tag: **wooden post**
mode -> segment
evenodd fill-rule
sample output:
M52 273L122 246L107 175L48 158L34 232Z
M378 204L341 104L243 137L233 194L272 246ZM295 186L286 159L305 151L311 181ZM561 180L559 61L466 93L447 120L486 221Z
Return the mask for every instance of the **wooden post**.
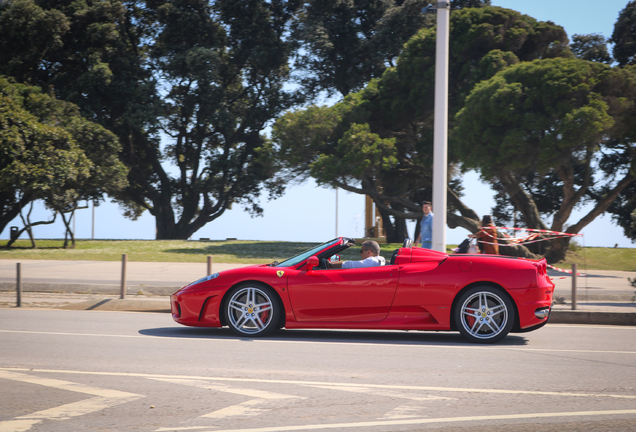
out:
M386 237L383 225L383 221L380 213L378 209L377 205L374 205L375 212L375 237L377 238Z
M212 256L207 256L207 275L211 275L212 273L212 266L213 262L212 260Z
M120 299L125 299L126 297L126 274L127 258L127 254L122 254L122 267L121 280L120 295Z
M17 272L16 283L16 291L17 297L16 306L21 308L22 304L22 299L21 268L21 263L17 263L16 268Z
M577 308L577 264L575 263L576 264L572 264L572 310L576 310Z
M374 225L373 206L373 202L371 198L367 195L365 195L365 228L364 237L374 237Z

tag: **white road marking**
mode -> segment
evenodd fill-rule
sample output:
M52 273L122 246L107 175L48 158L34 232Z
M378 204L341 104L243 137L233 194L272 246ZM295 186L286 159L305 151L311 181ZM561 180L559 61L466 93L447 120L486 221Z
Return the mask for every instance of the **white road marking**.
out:
M109 376L118 376L148 378L179 379L184 379L210 381L241 382L247 383L254 382L272 384L333 386L340 387L364 387L380 389L417 390L426 391L449 392L504 394L534 395L568 397L610 398L629 399L636 399L636 395L628 395L585 393L553 392L525 390L492 389L476 388L464 388L398 385L376 384L360 384L306 381L277 380L271 379L239 378L194 376L182 376L155 374L112 372L78 371L68 370L33 369L17 368L6 368L0 367L0 371L19 371L39 373L52 373Z
M235 416L255 416L271 410L273 408L257 408L254 406L264 404L274 400L278 400L294 398L301 399L306 399L305 397L276 393L262 390L238 388L232 387L222 384L212 384L208 381L188 379L164 378L151 378L148 379L191 386L204 389L251 397L256 398L235 405L226 407L201 416L199 417L220 419Z
M262 399L255 399L221 409L210 413L199 416L202 418L208 418L219 419L238 416L255 416L270 411L271 409L256 408L253 406L269 402L268 400Z
M139 335L125 335L103 334L91 334L79 333L57 332L51 332L29 331L3 330L0 330L0 333L10 333L33 334L54 335L71 336L75 336L104 337L109 337L132 338L147 338L147 336Z
M8 421L4 421L0 422L0 432L22 432L27 431L33 426L41 422L41 420L10 420Z
M203 429L209 429L209 426L194 426L190 427L184 427L164 428L160 428L155 430L154 432L161 432L182 431L198 430Z
M415 415L423 409L423 407L403 405L397 407L391 411L387 412L384 416L380 417L379 420L385 420L402 419L411 418L422 417L422 415Z
M17 417L19 419L37 419L44 420L48 419L61 420L67 420L71 418L97 411L119 404L135 400L141 397L132 396L127 398L112 398L96 397L77 402L66 404L53 408L36 412L31 414Z
M635 399L636 396L548 392L513 390L456 388L370 384L328 383L298 381L186 376L61 370L10 368L0 368L0 377L25 382L44 385L65 390L76 391L97 396L88 400L19 417L13 420L0 422L0 432L17 431L28 431L32 426L45 419L63 419L144 397L140 395L112 390L100 389L66 381L35 377L19 372L70 374L135 377L155 379L199 385L211 381L272 383L310 386L318 386L348 391L356 388L365 391L369 389L420 390L446 392L463 392L505 394L513 394L585 397L607 397ZM411 416L407 407L399 407L387 414L384 418L394 418L385 420L330 424L312 424L241 429L214 430L214 427L173 428L164 428L163 431L194 430L207 430L211 432L274 432L331 429L366 429L374 427L401 426L459 422L551 418L561 418L622 415L636 415L636 410L623 410L527 413L501 415L436 418L403 418ZM250 408L261 403L284 399L289 399L288 395L257 390L236 389L228 386L208 384L214 388L244 395L253 395L255 391L262 395L267 395L269 399L260 398L240 404L223 413L222 411L211 418L221 418L244 409L240 415L250 415Z
M106 398L126 398L132 396L142 396L131 393L123 392L116 390L104 389L86 386L85 385L71 382L48 378L44 378L15 372L5 368L0 368L0 378L8 379L18 381L50 387L58 389L88 394L96 396L100 396ZM22 371L30 371L29 369L25 369Z
M528 351L561 353L606 354L620 354L635 355L636 351L594 350L545 349L537 348L522 347L518 348L509 346L485 345L441 345L437 344L433 345L419 344L415 345L408 343L390 343L382 342L380 345L396 347L400 347L432 349L438 350L443 349L481 350ZM98 334L30 331L6 330L0 329L0 333L39 334L46 335L99 337L134 338L140 338L175 339L171 336L162 336ZM364 342L337 342L314 340L316 341L283 340L263 339L250 340L250 343L303 344L345 346L363 346L368 347L372 343ZM222 342L245 344L243 340L232 339L228 338ZM208 343L208 339L204 338L191 338L187 341L200 341ZM621 329L628 326L616 326L611 328Z
M28 431L32 426L45 420L65 420L94 412L120 404L136 400L145 396L132 393L87 386L81 384L55 379L39 377L16 372L0 367L0 379L5 379L49 387L57 389L87 394L95 396L86 400L75 402L17 417L13 420L4 421L0 422L0 432L19 431Z
M297 396L278 393L260 390L230 387L224 384L216 385L210 384L209 380L201 379L166 378L154 377L147 377L150 379L178 384L186 385L205 389L235 394L262 399L280 399L299 398L304 399L306 398ZM255 380L247 380L254 382Z
M328 429L345 429L378 427L431 424L436 423L448 423L478 421L509 420L535 419L544 418L564 418L611 415L632 415L636 414L636 410L614 410L610 411L590 411L568 412L540 413L517 414L503 415L442 418L410 419L387 421L359 422L355 423L320 424L302 425L271 427L216 430L209 429L210 432L274 432L297 431Z
M326 385L305 385L303 386L323 389L344 391L358 393L363 393L387 397L394 398L401 398L416 401L445 400L455 400L456 398L443 397L439 396L416 396L409 394L405 394L388 390L376 390L365 387L358 386Z

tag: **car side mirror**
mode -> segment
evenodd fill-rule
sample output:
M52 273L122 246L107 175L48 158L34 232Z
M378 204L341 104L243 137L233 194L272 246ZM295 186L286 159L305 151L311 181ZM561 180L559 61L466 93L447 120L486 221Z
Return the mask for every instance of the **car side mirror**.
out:
M319 261L318 257L314 256L310 256L307 261L305 270L307 271L311 271L313 268L319 266L320 261Z
M340 255L336 254L332 256L331 256L329 260L330 263L336 263L340 261L341 259Z

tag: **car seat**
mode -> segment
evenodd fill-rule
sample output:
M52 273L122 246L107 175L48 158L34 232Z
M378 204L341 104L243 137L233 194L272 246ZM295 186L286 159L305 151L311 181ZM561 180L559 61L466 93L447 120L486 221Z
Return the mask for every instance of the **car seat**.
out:
M409 238L406 238L403 242L403 248L412 248L413 240ZM396 249L393 253L390 262L391 265L395 264L395 261L397 256L400 249Z

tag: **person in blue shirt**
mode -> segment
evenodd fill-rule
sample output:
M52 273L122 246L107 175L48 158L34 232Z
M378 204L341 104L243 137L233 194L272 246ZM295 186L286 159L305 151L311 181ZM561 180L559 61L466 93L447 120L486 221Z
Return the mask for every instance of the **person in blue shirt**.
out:
M422 210L424 214L420 222L420 232L415 242L417 244L421 242L421 247L424 248L432 249L432 237L433 219L432 206L430 201L424 201L422 205Z

